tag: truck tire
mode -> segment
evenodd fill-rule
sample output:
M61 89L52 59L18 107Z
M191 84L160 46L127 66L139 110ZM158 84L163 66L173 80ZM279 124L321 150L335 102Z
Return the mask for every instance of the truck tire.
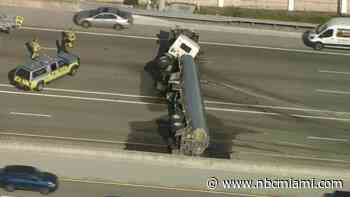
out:
M320 42L316 42L314 45L314 49L317 50L322 50L323 48L323 44Z
M69 74L71 76L75 76L78 70L78 66L73 66L70 71Z
M11 184L6 184L8 185L5 185L4 189L8 192L14 192L15 191L15 187Z
M83 26L81 27L87 28L91 27L91 23L87 21L83 21L81 25Z
M41 81L37 84L36 90L38 91L42 91L44 88L44 83L45 82Z

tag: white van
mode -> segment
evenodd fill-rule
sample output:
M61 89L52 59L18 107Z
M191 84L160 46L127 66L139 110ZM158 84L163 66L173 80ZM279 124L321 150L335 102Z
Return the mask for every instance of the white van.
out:
M324 47L337 48L350 48L350 17L336 17L321 25L317 26L315 30L305 32L303 36L303 40L306 45L312 47L316 50L320 50Z

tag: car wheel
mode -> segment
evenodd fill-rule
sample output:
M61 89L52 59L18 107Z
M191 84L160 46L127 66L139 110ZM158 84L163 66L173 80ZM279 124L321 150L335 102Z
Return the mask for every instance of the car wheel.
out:
M122 30L123 28L123 26L119 24L115 24L114 27L115 30Z
M317 50L321 50L323 48L323 44L319 42L316 42L314 45L314 49Z
M78 68L79 67L75 66L73 67L72 67L69 73L69 75L74 76L75 76L78 70Z
M8 34L12 33L11 32L11 29L9 28L7 28L5 32Z
M4 187L7 192L14 192L15 191L15 187L13 185L9 184L8 185L4 185L6 186Z
M41 188L39 191L40 193L45 195L49 194L50 190L47 188Z
M84 21L83 23L82 21L82 25L85 29L86 28L92 27L91 26L90 22L86 21Z
M44 88L44 82L42 81L38 83L36 89L38 91L42 91Z

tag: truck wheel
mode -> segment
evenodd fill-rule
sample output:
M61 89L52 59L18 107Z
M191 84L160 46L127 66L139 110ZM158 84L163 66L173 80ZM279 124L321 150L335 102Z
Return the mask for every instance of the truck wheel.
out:
M122 30L123 29L122 25L118 24L115 24L114 27L115 30Z
M83 23L82 21L82 25L85 29L86 28L92 27L91 26L90 22L86 21L84 21Z
M73 67L72 67L69 73L69 75L74 76L75 76L78 70L78 68L79 67L75 66Z
M42 194L45 195L49 194L50 190L47 188L42 188L38 191Z
M13 185L9 184L8 185L4 185L6 186L4 187L7 192L14 192L15 191L15 187Z
M323 44L319 42L316 42L314 45L314 49L317 50L321 50L323 48Z
M44 88L44 83L45 82L41 81L37 84L36 90L38 91L42 91Z

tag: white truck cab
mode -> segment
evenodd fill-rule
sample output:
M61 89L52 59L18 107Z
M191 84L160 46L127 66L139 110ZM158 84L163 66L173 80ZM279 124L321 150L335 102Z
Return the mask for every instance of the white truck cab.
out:
M194 41L186 36L182 34L176 39L176 40L170 47L168 53L177 58L180 57L184 55L189 55L195 58L198 53L200 49L200 46Z
M318 26L312 31L308 31L304 33L303 38L305 45L312 47L316 50L320 50L324 47L337 48L350 48L350 16L349 18L345 17L337 17L332 19L325 23Z

